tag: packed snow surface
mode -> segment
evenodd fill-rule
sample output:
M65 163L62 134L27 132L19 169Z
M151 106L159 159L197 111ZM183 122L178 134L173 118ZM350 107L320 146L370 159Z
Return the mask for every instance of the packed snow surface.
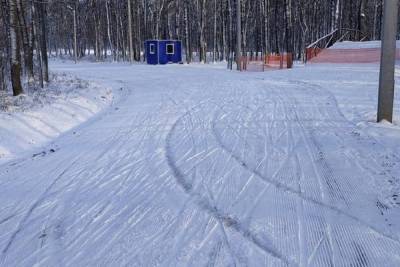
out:
M266 73L240 73L227 71L221 66L158 66L80 63L76 66L68 63L52 63L53 69L109 86L126 88L126 93L120 101L82 125L57 137L45 150L55 152L21 157L0 166L0 266L400 266L400 167L399 94L396 95L396 125L374 123L377 98L378 65L316 65Z

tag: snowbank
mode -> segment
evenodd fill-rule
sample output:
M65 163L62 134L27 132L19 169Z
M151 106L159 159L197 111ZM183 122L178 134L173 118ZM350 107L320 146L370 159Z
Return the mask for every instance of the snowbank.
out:
M87 120L91 117L111 104L114 98L115 90L97 85L96 83L84 81L64 74L54 74L51 82L47 88L43 89L27 89L25 94L18 97L3 96L0 105L0 164L11 159L18 157L22 154L35 150L32 154L38 151L43 146L64 132L69 130Z
M365 49L380 48L381 46L381 41L374 41L358 42L346 41L342 41L344 42L339 42L334 44L331 48L332 49ZM397 43L397 48L400 48L400 40L398 40Z

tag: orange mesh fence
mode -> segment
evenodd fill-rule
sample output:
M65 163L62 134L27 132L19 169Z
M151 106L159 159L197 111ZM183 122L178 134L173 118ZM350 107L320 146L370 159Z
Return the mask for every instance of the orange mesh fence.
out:
M250 57L246 56L242 56L241 59L241 70L244 71L264 71L265 65L264 67L265 58L266 57L262 56L258 58Z
M308 61L317 56L319 56L317 55L323 51L323 49L319 48L306 48L306 61Z
M308 51L307 54L307 58L310 63L375 63L380 61L381 57L381 48L371 48L349 49L335 49L329 48L331 49L325 49L317 53L314 57L308 58ZM396 51L396 59L400 61L400 47Z
M282 68L292 68L293 66L293 57L291 53L287 54L281 55L268 55L266 58L266 64L268 67L284 69Z
M241 58L241 70L246 71L264 71L274 69L292 68L293 66L293 57L291 53L280 55L275 55L271 54L266 56L263 56L258 58L254 58L245 56Z

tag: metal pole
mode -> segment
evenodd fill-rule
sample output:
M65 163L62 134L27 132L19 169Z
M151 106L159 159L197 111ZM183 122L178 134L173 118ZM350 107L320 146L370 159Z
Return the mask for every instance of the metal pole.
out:
M397 27L398 19L398 0L384 0L384 15L382 28L383 32L381 55L380 77L379 82L378 114L377 119L378 122L385 120L392 122L393 118L394 91L395 81L394 75L395 75L396 42Z
M237 0L237 41L236 52L236 56L237 70L241 71L241 40L242 42L241 33L241 0Z

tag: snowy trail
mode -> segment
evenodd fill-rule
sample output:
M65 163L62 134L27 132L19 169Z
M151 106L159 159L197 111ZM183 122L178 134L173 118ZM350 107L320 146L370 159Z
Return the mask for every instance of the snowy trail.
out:
M233 73L217 68L177 66L156 67L109 64L82 64L75 66L57 63L54 68L80 75L83 79L95 79L112 86L116 84L129 89L130 93L106 112L54 141L59 150L46 156L23 159L0 166L0 266L296 266L400 266L400 226L398 222L400 206L384 199L385 181L392 179L400 157L393 148L383 145L344 116L333 93L314 82L305 82L294 74L289 81L279 79L279 75L269 78L264 74L247 74Z

